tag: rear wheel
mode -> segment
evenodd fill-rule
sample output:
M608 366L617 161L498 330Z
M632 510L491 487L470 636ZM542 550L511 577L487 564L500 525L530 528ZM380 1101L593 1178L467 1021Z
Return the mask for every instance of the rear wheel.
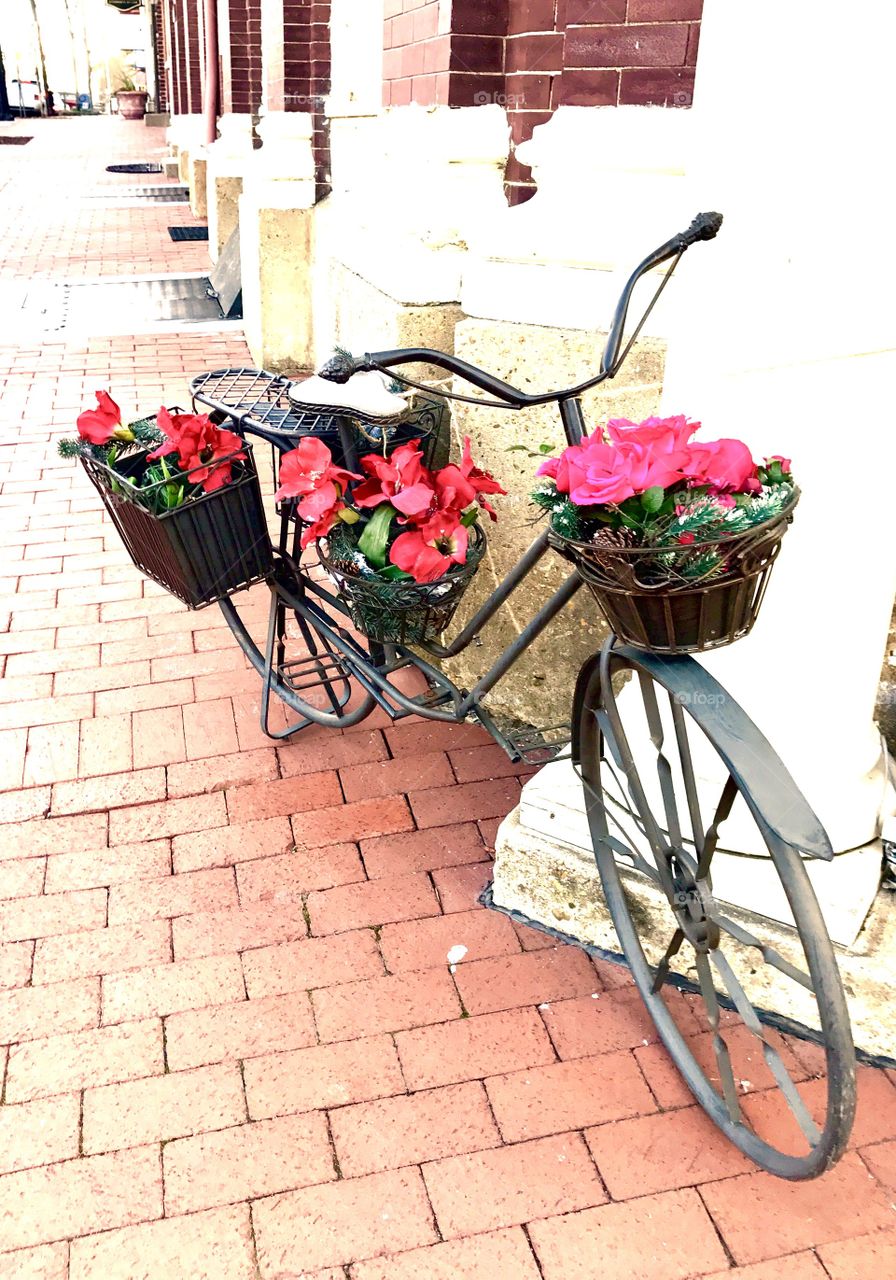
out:
M855 1063L847 1008L830 938L798 848L823 847L827 841L801 794L763 737L721 687L692 658L657 658L608 643L601 660L583 669L577 693L577 753L595 856L613 924L638 988L662 1040L695 1097L727 1137L764 1170L793 1180L817 1177L831 1166L846 1147L855 1111ZM794 927L780 926L753 909L748 914L713 896L713 870L725 881L739 861L724 852L726 835L741 849L749 827L748 846L771 856L749 860L754 875L764 876L763 903L779 898ZM823 1048L784 1038L769 1027L765 1012L784 1002L794 1020L816 1029ZM696 994L686 998L691 1010L682 1018L682 999L667 982L676 976ZM787 823L796 815L805 822L805 839L797 841Z

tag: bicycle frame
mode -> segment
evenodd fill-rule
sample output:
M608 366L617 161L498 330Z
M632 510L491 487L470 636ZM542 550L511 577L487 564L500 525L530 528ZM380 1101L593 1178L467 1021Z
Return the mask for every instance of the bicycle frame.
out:
M289 520L285 513L281 524L280 557L292 580L272 582L272 605L264 667L259 666L258 655L245 650L264 678L262 725L268 734L267 709L272 690L283 696L284 681L274 678L274 654L285 652L282 625L286 607L294 612L301 625L319 633L331 655L340 654L348 671L393 720L416 714L433 720L460 722L473 713L512 757L519 760L519 752L494 723L481 702L582 586L582 579L574 570L469 691L462 691L445 674L418 653L400 644L373 645L381 662L345 632L333 626L329 614L308 596L317 595L331 609L348 616L346 605L302 569L294 535L292 554L288 548ZM712 239L722 222L719 214L702 214L684 231L649 254L630 275L617 304L598 374L573 387L537 394L523 392L456 357L422 347L371 353L359 360L341 355L319 372L335 382L345 382L355 372L374 369L386 372L398 365L422 362L442 368L492 396L490 401L451 392L449 399L514 411L556 401L568 445L578 444L587 431L581 401L582 393L616 376L685 250L699 239ZM546 531L535 540L449 646L433 643L417 646L436 660L449 659L466 650L513 592L522 584L549 549ZM628 309L636 284L648 271L671 259L671 264L626 343L622 345ZM425 675L432 692L420 697L408 697L389 677L412 665ZM346 467L356 473L360 471L357 437L343 417L337 425ZM241 428L283 450L284 442L244 421ZM400 380L408 386L429 390L423 385L399 373ZM326 678L320 679L332 703L335 697Z

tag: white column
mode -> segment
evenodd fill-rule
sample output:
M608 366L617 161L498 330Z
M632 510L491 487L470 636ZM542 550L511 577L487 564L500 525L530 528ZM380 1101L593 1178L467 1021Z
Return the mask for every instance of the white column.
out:
M703 420L705 438L743 437L757 458L774 452L790 456L804 495L778 562L753 635L701 659L764 731L827 829L838 857L833 866L810 864L833 935L849 945L874 896L879 876L881 824L893 810L893 791L872 713L896 582L891 492L896 481L896 440L891 407L896 368L890 179L874 122L889 117L889 58L896 30L896 14L881 0L872 4L874 41L867 40L868 22L852 31L832 1L793 0L785 7L768 0L706 0L686 174L694 212L717 208L726 218L716 242L694 246L678 269L674 321L666 330L668 349L662 408ZM548 867L560 841L588 848L581 785L559 764L547 768L523 789L520 827L508 822L496 869L496 901L552 912L544 882L530 892L516 860L526 847L529 869L540 865L530 835L538 831ZM762 868L744 858L739 901L756 906ZM721 836L725 847L759 852L737 842L741 827L733 817Z
M896 586L896 548L889 495L896 480L896 436L891 409L896 366L890 169L871 123L889 116L888 66L896 25L890 5L871 2L863 18L874 16L875 39L841 21L833 1L706 0L694 107L695 149L689 172L698 203L726 214L717 242L693 249L681 266L682 327L669 347L664 408L703 419L707 436L743 436L758 457L774 452L790 456L803 494L753 636L704 660L763 728L826 825L836 850L854 849L875 837L885 788L884 763L872 713ZM752 68L763 66L763 92L756 94Z

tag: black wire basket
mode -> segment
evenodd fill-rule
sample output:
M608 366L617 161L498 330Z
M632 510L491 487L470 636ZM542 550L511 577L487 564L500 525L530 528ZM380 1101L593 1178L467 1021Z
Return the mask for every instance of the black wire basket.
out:
M358 570L362 561L355 536L343 526L334 528L325 540L318 541L318 557L344 598L356 628L371 640L384 643L418 644L434 640L447 628L478 568L486 548L486 536L478 524L471 528L466 563L455 567L435 582L389 581L379 578L368 569L368 577Z
M701 652L725 646L748 634L756 622L773 566L800 495L794 487L790 501L773 517L743 532L727 538L672 547L610 545L566 538L551 527L548 535L551 545L575 566L593 594L610 628L624 642L638 648L666 654L683 654ZM701 577L688 576L698 556L709 551L721 555L722 564Z
M162 485L138 487L147 467L147 449L141 449L118 459L113 467L95 457L81 455L83 467L96 488L135 566L192 609L202 608L268 577L272 569L272 551L251 445L244 445L246 460L232 462L232 480L218 490L188 499L184 504L157 515L145 505Z

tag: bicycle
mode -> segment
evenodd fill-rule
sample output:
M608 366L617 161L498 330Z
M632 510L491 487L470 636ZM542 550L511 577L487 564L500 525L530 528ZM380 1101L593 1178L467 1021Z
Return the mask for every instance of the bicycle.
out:
M793 1181L817 1177L845 1150L855 1111L855 1060L847 1008L832 945L802 859L834 857L826 833L780 760L747 715L691 655L713 645L697 641L685 652L658 652L647 644L622 643L613 633L579 673L573 700L570 756L582 781L594 855L608 908L633 979L664 1045L696 1099L724 1134L762 1169ZM482 699L584 584L579 565L468 692L457 687L434 662L462 652L549 550L549 533L543 531L451 643L366 643L348 624L348 609L320 568L299 552L299 522L282 506L266 638L259 644L232 596L219 602L228 626L262 680L262 727L271 738L285 739L313 724L348 729L380 707L395 721L411 715L452 724L473 717L517 761L525 750L489 713ZM357 472L359 431L368 443L401 428L347 406L345 385L356 373L387 372L424 396L423 415L437 413L426 384L393 372L398 365L423 362L465 381L489 398L445 391L446 398L509 411L556 402L568 443L579 443L586 431L580 396L617 373L686 249L717 234L722 217L706 213L643 260L626 281L615 311L598 373L572 388L527 394L458 358L425 348L383 351L356 358L342 353L319 372L334 390L326 405L303 399L302 384L253 369L216 370L193 380L193 397L243 435L253 435L271 444L274 462L309 432L339 443L347 467ZM712 862L735 805L755 826L794 919L785 954L760 936L764 920L718 902L712 895ZM769 1013L746 992L761 963L795 989L825 1051L825 1097L817 1121L798 1087L810 1073L767 1028ZM739 1044L739 1027L758 1050L796 1128L788 1137L764 1136L750 1097L735 1077L731 1046ZM698 1047L670 1005L673 983L695 993L703 1008L706 1032ZM634 288L645 274L665 262L670 264L629 338L623 338ZM699 749L723 782L716 805L705 806L694 760ZM660 943L646 925L645 892L666 916ZM277 729L269 714L274 697L299 717ZM406 671L426 683L423 693L404 690L396 681ZM708 1037L713 1051L708 1067L697 1055ZM645 741L654 758L648 774L643 758Z

